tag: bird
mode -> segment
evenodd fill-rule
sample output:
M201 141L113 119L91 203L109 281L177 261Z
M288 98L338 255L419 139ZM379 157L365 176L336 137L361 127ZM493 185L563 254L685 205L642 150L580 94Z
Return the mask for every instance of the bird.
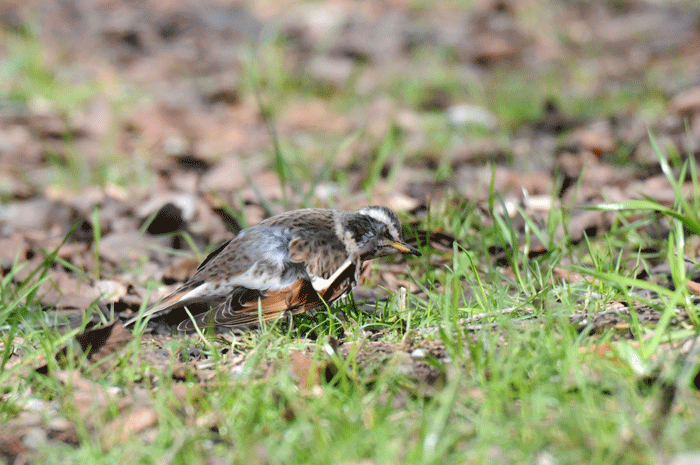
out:
M359 279L363 263L369 260L398 253L419 256L422 252L406 242L398 216L389 208L381 206L366 206L354 211L314 208L294 210L270 217L251 227L244 229L234 238L222 244L207 256L192 276L183 285L150 308L126 322L126 327L141 318L165 314L177 308L206 303L210 309L178 324L178 331L190 332L198 327L235 328L256 326L259 322L273 320L283 313L302 313L335 301L348 294Z

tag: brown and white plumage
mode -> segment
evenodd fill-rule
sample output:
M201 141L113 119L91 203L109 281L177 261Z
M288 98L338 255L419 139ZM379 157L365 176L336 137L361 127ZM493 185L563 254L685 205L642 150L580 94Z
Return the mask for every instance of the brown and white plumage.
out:
M258 323L260 315L264 321L273 319L283 312L300 313L336 300L349 292L358 280L363 261L396 253L420 255L419 251L406 243L401 232L401 224L393 211L384 207L371 206L355 211L344 211L325 209L306 209L290 211L267 219L252 227L245 229L235 238L219 247L206 258L195 273L184 285L145 312L144 317L166 313L176 308L197 304L209 304L211 309L194 317L198 326L240 327ZM194 330L194 323L188 319L179 324L178 329L185 331ZM139 317L134 317L126 323L132 324Z

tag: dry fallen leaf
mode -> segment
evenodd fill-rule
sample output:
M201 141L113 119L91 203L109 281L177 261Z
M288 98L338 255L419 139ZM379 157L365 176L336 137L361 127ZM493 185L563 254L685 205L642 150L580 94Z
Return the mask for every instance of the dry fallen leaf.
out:
M22 441L20 433L7 431L9 432L0 432L0 459L2 459L9 464L17 464L30 463L31 451L30 449L26 447Z
M122 414L107 424L101 429L100 434L103 439L103 447L107 450L116 445L125 443L135 434L154 426L158 423L158 415L154 408L150 407L141 407L130 412Z
M693 281L688 281L686 285L689 291L693 293L695 295L700 295L700 283Z
M295 380L298 386L305 389L310 387L319 385L321 378L320 372L325 369L326 364L323 362L315 361L304 353L298 350L291 350L289 356L289 369L290 373Z

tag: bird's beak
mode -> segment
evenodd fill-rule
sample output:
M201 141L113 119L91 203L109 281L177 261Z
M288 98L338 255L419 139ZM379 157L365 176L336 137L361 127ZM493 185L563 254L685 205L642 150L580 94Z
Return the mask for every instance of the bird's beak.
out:
M418 256L422 255L420 251L414 247L408 244L402 242L396 241L390 241L390 245L394 248L400 252L404 254L410 254Z

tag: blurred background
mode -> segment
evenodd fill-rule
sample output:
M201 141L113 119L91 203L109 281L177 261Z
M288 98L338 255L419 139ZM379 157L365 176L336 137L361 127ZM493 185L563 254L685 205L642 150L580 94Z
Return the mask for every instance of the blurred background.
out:
M393 202L395 207L411 208L451 190L470 198L479 198L495 164L498 189L558 195L577 179L583 165L625 166L651 174L658 164L646 141L647 127L683 154L700 135L696 114L700 105L700 13L697 2L620 1L329 1L110 1L88 0L36 1L4 0L0 6L0 187L4 199L30 198L42 194L61 199L94 186L121 188L140 194L166 188L186 192L215 191L232 206L261 197L271 203L285 197L293 203ZM259 192L248 192L252 179Z
M176 237L170 245L177 250L212 244L269 215L304 206L351 208L374 202L412 213L487 200L491 181L508 206L518 204L546 214L555 198L567 205L620 200L650 195L661 202L674 199L647 134L651 130L665 156L679 158L697 150L700 132L700 8L696 1L489 1L196 1L4 0L0 6L0 212L5 265L12 262L18 251L31 251L33 240L60 240L73 224L79 246L62 253L82 255L97 239L101 259L131 268L145 250L130 251L144 240L139 227L154 235L187 229L193 239L188 243ZM573 239L606 225L602 212L584 214L573 225ZM165 256L137 276L162 279ZM35 238L22 232L43 231Z

